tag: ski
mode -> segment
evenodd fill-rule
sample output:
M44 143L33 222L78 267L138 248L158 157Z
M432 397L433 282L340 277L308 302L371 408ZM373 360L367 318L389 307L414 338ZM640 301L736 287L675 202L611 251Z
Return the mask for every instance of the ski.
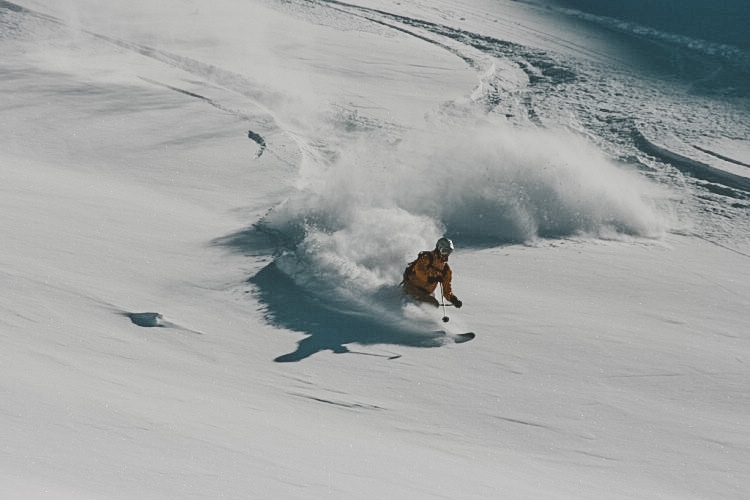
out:
M455 343L457 344L467 342L474 339L476 335L474 332L458 333L452 333L442 330L434 332L437 334L443 336L443 344Z
M468 332L464 333L454 334L450 335L453 339L455 343L463 343L471 340L475 338L475 336L476 336L474 332Z

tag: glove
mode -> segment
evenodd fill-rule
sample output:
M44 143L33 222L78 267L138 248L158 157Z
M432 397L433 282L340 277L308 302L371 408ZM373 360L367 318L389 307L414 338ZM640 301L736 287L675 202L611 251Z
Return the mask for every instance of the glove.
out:
M443 277L439 275L437 276L432 276L428 277L428 282L431 283L438 283L443 282Z
M431 296L430 295L428 303L432 305L436 308L440 307L440 303L435 297Z
M450 299L450 301L457 309L462 307L462 301L457 297L454 295L452 295Z

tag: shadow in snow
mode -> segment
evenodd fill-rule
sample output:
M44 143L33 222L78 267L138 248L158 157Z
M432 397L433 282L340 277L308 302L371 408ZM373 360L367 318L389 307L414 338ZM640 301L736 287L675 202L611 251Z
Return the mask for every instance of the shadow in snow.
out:
M419 332L395 321L390 322L388 318L378 318L371 314L352 311L341 311L330 308L321 300L300 287L288 276L279 270L275 264L271 263L260 271L248 281L255 286L258 300L265 309L267 322L275 326L301 332L308 336L299 342L296 350L275 358L276 362L290 362L299 361L321 351L329 350L335 353L349 353L366 354L350 350L346 345L354 343L362 345L387 344L417 347L437 347L444 344L444 334L439 332ZM392 313L400 318L401 312L399 308Z

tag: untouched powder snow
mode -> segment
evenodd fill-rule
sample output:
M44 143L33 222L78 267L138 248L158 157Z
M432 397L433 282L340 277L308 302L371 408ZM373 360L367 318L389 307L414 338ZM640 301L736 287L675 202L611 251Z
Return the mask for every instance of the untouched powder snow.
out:
M744 499L750 486L750 316L750 251L747 185L748 107L742 44L712 53L712 42L661 24L644 31L627 16L562 8L559 2L473 1L198 1L0 0L0 401L0 497L12 499L316 498L607 499ZM454 239L454 288L465 307L444 312L402 303L397 286L406 263L444 234ZM443 331L478 333L473 341L455 345Z

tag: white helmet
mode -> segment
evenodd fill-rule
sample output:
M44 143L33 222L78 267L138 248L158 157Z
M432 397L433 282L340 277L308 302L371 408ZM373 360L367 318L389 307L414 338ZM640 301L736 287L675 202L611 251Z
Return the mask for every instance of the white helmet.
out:
M450 239L443 237L438 240L436 244L436 248L442 255L447 256L451 254L454 249L453 243Z

